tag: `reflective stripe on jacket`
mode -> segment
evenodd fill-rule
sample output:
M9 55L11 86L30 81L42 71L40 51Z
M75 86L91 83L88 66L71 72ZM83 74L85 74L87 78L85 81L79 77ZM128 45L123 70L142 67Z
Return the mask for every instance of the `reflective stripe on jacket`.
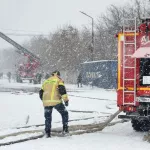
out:
M42 88L44 92L43 91L43 96L42 101L43 99L43 104L44 108L46 106L54 106L60 103L62 103L62 98L65 102L66 100L67 102L68 98L67 94L61 95L58 88L60 86L58 85L64 86L64 84L62 80L57 76L53 76L44 81L43 86L42 84Z

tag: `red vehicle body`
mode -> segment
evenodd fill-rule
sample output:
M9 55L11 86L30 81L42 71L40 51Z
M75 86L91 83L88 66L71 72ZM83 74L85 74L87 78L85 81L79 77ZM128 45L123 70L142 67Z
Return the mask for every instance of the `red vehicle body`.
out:
M17 82L22 82L24 80L29 80L31 82L33 81L35 84L37 81L36 76L37 70L40 64L39 61L33 60L31 62L30 57L29 55L28 57L26 56L28 59L27 63L23 63L19 64L19 66L17 70Z
M119 118L130 118L132 121L132 125L135 130L140 131L146 131L150 129L150 19L146 18L148 19L143 19L141 25L138 27L136 27L136 19L131 21L134 21L133 25L129 26L129 24L124 25L123 28L122 32L118 33L118 69L117 102L117 106L127 114L125 115L120 115Z
M35 55L31 52L17 43L13 40L4 34L5 33L0 32L0 37L18 49L16 50L19 54L23 54L26 58L27 56L27 61L26 63L22 63L17 66L17 72L16 70L17 75L15 76L17 76L16 80L18 81L16 82L23 82L23 80L29 80L31 82L37 83L37 80L36 75L37 69L40 65L40 58Z

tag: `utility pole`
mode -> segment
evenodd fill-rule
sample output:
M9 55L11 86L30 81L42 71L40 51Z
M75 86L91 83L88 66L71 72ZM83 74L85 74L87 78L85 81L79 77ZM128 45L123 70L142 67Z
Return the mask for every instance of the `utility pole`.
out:
M92 34L91 47L91 61L95 60L94 59L94 21L93 17L92 17L89 15L81 11L79 12L81 13L92 19Z

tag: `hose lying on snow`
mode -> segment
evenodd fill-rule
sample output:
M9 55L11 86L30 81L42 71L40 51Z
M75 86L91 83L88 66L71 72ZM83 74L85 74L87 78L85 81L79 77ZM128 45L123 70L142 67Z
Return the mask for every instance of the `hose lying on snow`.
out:
M106 126L111 125L115 125L117 123L123 122L123 120L119 121L121 122L116 122L115 124L115 122L111 124L109 123L122 111L117 111L117 112L110 116L105 122L97 124L78 125L72 125L69 127L70 133L70 135L78 135L86 133L91 133L103 130ZM31 130L33 131L29 130L31 131L23 131L19 132L6 135L0 136L0 139L3 139L11 136L15 136L27 133L40 133L40 135L36 135L26 138L14 141L7 142L3 143L0 143L0 146L2 146L18 143L22 142L36 139L40 138L44 136L44 134L43 130ZM62 128L54 128L56 129L52 129L52 136L60 136L62 135L58 134L62 132Z

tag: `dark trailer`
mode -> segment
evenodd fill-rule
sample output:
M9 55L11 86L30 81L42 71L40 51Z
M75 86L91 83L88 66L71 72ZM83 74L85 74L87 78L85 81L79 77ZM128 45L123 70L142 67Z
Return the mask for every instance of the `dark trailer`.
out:
M86 62L81 64L82 81L83 84L88 85L96 86L102 88L108 89L112 89L117 87L117 61L115 60L102 60L98 61L94 61Z

